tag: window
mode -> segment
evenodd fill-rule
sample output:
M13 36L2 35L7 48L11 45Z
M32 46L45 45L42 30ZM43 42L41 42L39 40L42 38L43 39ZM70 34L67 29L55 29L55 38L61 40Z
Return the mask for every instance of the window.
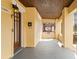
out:
M43 32L51 32L55 30L55 24L49 23L44 23L43 26Z
M75 12L74 15L74 20L73 31L73 44L77 44L77 12Z

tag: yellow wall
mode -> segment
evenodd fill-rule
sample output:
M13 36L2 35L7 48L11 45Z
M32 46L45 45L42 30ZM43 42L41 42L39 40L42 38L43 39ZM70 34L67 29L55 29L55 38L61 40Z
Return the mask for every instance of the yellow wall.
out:
M34 25L35 13L35 8L33 8L29 7L31 8L26 8L25 16L25 20L26 32L26 41L27 47L34 47ZM28 27L28 22L32 22L32 27Z
M55 21L55 19L42 19L42 39L51 39L55 38L55 33L54 32L46 33L48 32L43 32L43 23L54 23Z
M65 29L64 24L64 10L62 10L62 14L59 19L56 20L56 39L57 39L63 43L64 43L64 37L63 39L64 35L64 27Z
M26 47L35 47L35 46L40 39L39 37L40 37L40 29L38 30L38 27L40 27L40 20L41 18L40 18L40 15L38 13L36 9L36 8L33 7L28 7L26 8L26 12L25 12L25 26L26 26L26 44L27 46ZM28 22L32 22L32 27L28 27ZM38 31L39 31L39 32ZM39 38L39 39L38 39Z
M2 2L1 7L1 59L9 59L12 55L13 51L12 53L13 44L12 46L13 41L12 43L13 38L13 34L12 30L13 26L13 21L11 17L11 13L12 9L11 10L12 6L11 8L11 1L13 0L1 0L1 4Z
M36 14L35 25L35 29L34 30L35 34L34 32L35 36L35 42L34 40L35 43L35 47L37 45L41 38L41 32L42 28L41 27L42 25L41 20L42 20L40 15L39 14L37 10L36 9Z
M12 28L14 30L14 23L13 22L14 22L14 20L13 17L10 16L13 14L13 11L12 11L12 0L1 0L1 59L8 59L11 58L12 56L14 56L14 32L12 32ZM21 35L23 36L21 38L22 40L21 40L21 45L22 47L26 47L26 36L25 37L26 33L25 32L27 31L25 29L26 27L24 26L24 20L25 18L24 17L25 16L23 12L24 12L24 8L23 5L21 3L17 1L18 4L18 7L20 7L19 9L20 9L20 12L21 12L22 16L21 18L23 18L21 19L22 21L21 21L22 23L21 23L22 25L21 26L22 26L22 34ZM22 7L22 8L21 8Z
M1 41L1 47L2 59L6 59L10 57L11 57L11 47L12 43L11 45L12 33L11 35L12 23L11 25L12 21L10 16L11 15L6 13L2 11L1 12L2 17L1 15L2 18L1 23L1 38L2 36ZM7 27L8 27L8 28L7 29Z
M22 29L21 36L22 34L21 39L22 39L21 43L22 45L20 46L25 47L26 47L27 43L26 45L26 36L27 38L26 31L26 23L25 16L26 18L25 13L22 13L21 16L21 27L22 25L21 31Z
M24 47L35 47L36 45L39 41L41 36L40 35L40 31L41 27L40 29L41 25L40 27L41 23L41 18L39 14L36 9L37 8L26 8L25 12L26 11L25 13L23 9L21 9L20 8L22 7L21 6L25 9L22 4L21 4L17 2L20 6L17 7L20 7L19 9L20 9L21 14L21 27L22 25L21 30L22 30L21 34L22 32L21 36L22 34L21 39L22 39L21 42L21 46ZM13 17L11 18L12 13L13 15L12 8L12 3L11 2L13 1L9 0L1 0L1 4L2 2L1 7L2 7L1 10L1 58L4 59L8 59L13 56L14 56L14 32L12 32L12 29L14 29ZM32 26L30 29L28 26L28 22L31 21L32 22ZM8 10L5 10L6 9Z
M60 40L61 42L62 40L63 39L59 37L62 36L61 31L61 24L62 20L60 19L56 19L55 24L56 24L55 33L56 37L55 38Z
M74 14L76 11L76 7L72 12L66 15L65 13L65 32L64 37L65 43L64 41L64 46L68 48L73 49L73 24L74 18ZM68 13L67 10L68 12L68 9L64 9L66 10L64 11Z
M64 28L65 26L64 31L64 46L67 48L71 48L72 47L73 35L73 18L72 20L73 16L69 15L68 12L68 8L64 8L64 17L65 15L64 22Z
M1 6L6 8L10 10L11 10L11 6L12 0L1 0Z

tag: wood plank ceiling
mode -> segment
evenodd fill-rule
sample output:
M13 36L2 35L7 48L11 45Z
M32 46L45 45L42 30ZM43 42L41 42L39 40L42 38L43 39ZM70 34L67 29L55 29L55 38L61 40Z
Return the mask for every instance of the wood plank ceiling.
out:
M74 1L72 0L18 0L26 7L36 7L38 11L42 18L47 19L52 19L59 18L62 13L62 9L65 7L67 7Z

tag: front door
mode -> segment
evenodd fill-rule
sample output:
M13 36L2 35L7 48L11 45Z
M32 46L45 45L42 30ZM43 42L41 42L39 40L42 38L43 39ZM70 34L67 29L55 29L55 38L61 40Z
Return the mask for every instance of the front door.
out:
M20 12L14 12L14 52L19 48L21 47L21 16Z

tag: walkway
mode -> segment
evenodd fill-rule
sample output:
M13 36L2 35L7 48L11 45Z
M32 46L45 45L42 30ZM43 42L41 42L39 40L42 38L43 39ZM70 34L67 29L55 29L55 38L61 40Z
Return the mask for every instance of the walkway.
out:
M57 41L53 40L51 41L42 41L38 43L37 47L33 48L25 48L19 53L12 58L14 59L75 59L74 53L70 50L65 48L60 48L58 44L57 45Z

